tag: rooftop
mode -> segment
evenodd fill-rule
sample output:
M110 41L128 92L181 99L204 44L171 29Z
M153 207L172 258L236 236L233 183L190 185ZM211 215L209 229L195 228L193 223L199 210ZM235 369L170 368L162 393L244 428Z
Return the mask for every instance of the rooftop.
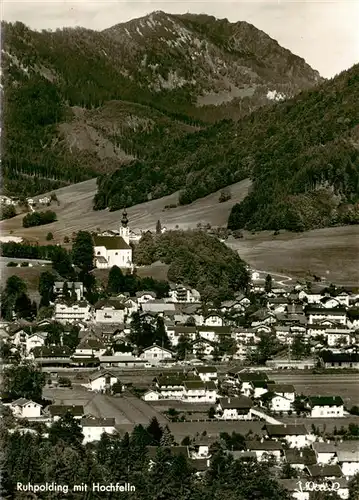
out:
M104 247L108 250L120 250L131 249L130 245L127 244L122 237L118 236L103 236L95 235L94 237L93 235L94 246L97 247Z

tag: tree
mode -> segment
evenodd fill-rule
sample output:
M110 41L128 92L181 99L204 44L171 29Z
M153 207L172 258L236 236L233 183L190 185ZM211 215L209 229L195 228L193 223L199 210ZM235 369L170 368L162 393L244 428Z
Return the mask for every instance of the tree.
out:
M280 347L280 346L274 334L273 333L261 332L259 341L256 345L255 349L249 351L247 358L248 362L253 364L262 365L276 353Z
M294 338L291 348L293 357L297 359L305 358L306 356L310 355L310 345L307 343L305 343L302 336L296 335Z
M26 319L31 320L36 317L37 307L35 302L35 307L26 293L22 293L17 297L15 302L14 311L17 317Z
M13 320L13 316L15 309L22 314L22 312L28 313L29 309L25 309L28 305L26 300L26 306L25 308L26 292L27 288L25 283L22 279L17 276L13 275L8 278L4 289L1 295L1 314L3 318L9 321ZM21 297L21 298L16 307L16 301Z
M157 220L156 227L156 234L160 235L162 232L162 228L160 220Z
M54 289L55 277L50 271L44 271L40 276L38 290L41 296L40 307L48 307L50 303L54 301Z
M18 365L9 367L4 370L3 375L3 392L8 397L13 400L23 397L31 400L38 401L42 399L42 390L45 384L45 374L35 366L28 362Z
M0 220L3 220L12 218L16 216L17 215L16 212L15 207L12 205L8 205L10 206L1 206L0 215Z
M60 442L66 445L73 446L78 446L82 443L83 439L83 435L81 426L79 425L69 410L59 420L53 423L49 430L49 441L53 446Z
M222 203L231 199L231 193L229 187L222 189L220 193L219 199L219 203Z
M265 291L266 293L270 293L272 290L272 276L269 274L268 274L265 279Z
M78 346L79 342L79 334L80 328L76 325L72 325L69 331L68 332L64 332L62 338L63 345L68 347L72 350L73 350Z
M59 273L63 278L72 279L74 276L74 270L72 266L71 259L69 253L63 247L57 246L53 249L51 257L53 269Z
M53 233L52 232L48 232L46 238L47 241L50 241L54 239Z
M66 244L67 244L71 241L70 240L68 236L64 236L63 242Z
M65 299L66 300L70 298L69 288L68 285L67 281L64 281L63 287L62 290L62 294Z
M215 417L216 412L214 407L210 407L208 411L208 418L210 419L214 419Z
M160 441L160 446L165 447L174 445L174 438L169 429L167 425L166 425L163 430L163 432Z
M75 240L72 247L72 259L74 264L80 268L83 272L87 273L93 269L94 265L94 246L92 237L90 233L86 231L79 231L76 236Z
M184 360L188 351L190 353L191 343L188 336L186 335L180 335L176 348L177 356L179 360Z
M117 266L113 266L110 270L108 280L107 289L109 293L117 294L121 292L125 291L125 282L126 280L123 274L121 269Z
M156 322L156 328L154 334L154 342L158 342L157 343L165 348L169 348L171 345L169 340L168 337L164 323L164 319L160 316L158 316Z
M151 437L152 437L153 445L159 446L161 438L162 438L163 432L162 428L160 426L156 417L153 417L150 423L147 427L146 430Z

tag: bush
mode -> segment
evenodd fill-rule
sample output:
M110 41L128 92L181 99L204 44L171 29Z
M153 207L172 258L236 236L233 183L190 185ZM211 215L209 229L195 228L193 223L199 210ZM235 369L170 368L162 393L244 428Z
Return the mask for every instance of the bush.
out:
M33 212L26 215L23 219L23 227L26 228L30 227L43 225L51 223L56 221L57 219L56 213L52 211L49 210L45 212Z
M21 267L29 267L29 262L22 262L21 265Z
M66 377L61 377L58 379L58 383L59 387L65 387L69 388L72 387L72 384L70 379Z
M46 240L49 241L53 240L54 238L53 233L51 232L49 232L46 237Z
M353 415L359 415L359 407L355 405L355 406L352 407L349 411L350 414Z
M16 267L19 265L15 262L12 261L8 263L7 266L8 267Z
M16 216L17 215L16 212L15 207L12 205L8 206L2 206L0 210L0 220L3 220L12 218Z

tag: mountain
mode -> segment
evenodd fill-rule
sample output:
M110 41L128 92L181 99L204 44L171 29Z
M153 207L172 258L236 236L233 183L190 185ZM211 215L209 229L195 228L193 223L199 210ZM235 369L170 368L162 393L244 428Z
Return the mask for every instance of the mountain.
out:
M258 108L292 96L321 82L321 77L300 58L283 48L266 34L245 22L232 23L203 15L172 15L156 12L145 17L121 24L100 32L79 28L50 31L33 31L21 23L2 23L2 67L3 123L2 164L5 193L13 195L30 196L107 173L116 172L134 161L161 156L173 144L223 118L238 119ZM156 166L152 176L157 176Z
M121 170L100 178L98 183L99 189L95 199L95 208L117 209L124 205L145 201L150 197L160 197L180 189L180 204L186 204L248 177L253 181L252 190L242 203L234 206L228 224L230 229L287 229L296 231L340 224L359 223L359 64L311 90L303 91L293 98L269 107L263 107L238 121L225 120L172 142L160 156L148 156L145 161L137 161Z

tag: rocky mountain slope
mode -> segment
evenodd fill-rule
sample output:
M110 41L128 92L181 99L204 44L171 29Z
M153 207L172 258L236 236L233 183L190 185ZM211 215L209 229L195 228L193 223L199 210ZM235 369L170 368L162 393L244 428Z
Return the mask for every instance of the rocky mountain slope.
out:
M283 100L323 81L318 73L263 32L245 22L231 23L208 16L187 15L177 16L156 12L151 15L98 32L81 28L36 32L21 23L2 23L2 87L4 98L2 160L5 193L29 196L120 169L134 159L146 161L149 156L161 157L173 142L182 141L189 134L206 128L208 124L223 118L238 119L261 106Z

